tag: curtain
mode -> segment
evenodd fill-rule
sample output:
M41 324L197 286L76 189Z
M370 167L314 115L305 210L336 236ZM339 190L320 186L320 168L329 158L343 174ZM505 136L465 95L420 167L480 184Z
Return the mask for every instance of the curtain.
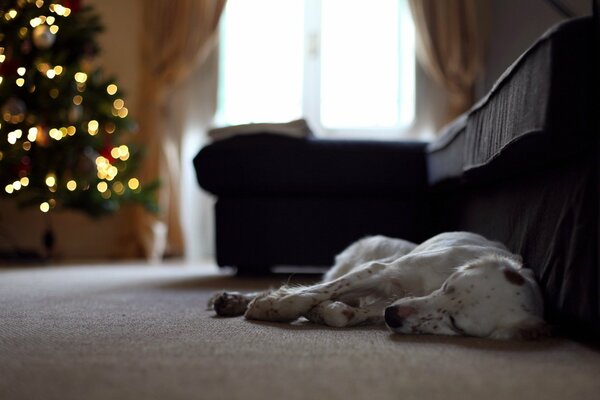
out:
M467 110L474 103L474 91L477 77L482 69L483 57L483 46L487 33L487 18L488 0L409 0L416 30L417 57L427 73L447 91L449 101L446 119L446 123Z
M156 260L165 256L181 256L184 250L184 242L180 218L181 136L182 127L179 110L183 84L190 75L209 55L216 42L218 23L226 0L141 0L142 18L140 37L141 59L139 77L138 141L144 145L146 153L140 173L143 182L151 182L158 179L161 185L157 195L160 211L159 215L151 215L137 207L133 213L133 237L129 244L133 256L141 255Z

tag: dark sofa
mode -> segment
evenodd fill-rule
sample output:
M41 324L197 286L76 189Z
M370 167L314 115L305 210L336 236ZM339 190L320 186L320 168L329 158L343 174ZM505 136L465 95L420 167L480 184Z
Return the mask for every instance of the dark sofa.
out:
M534 270L546 298L548 320L577 334L600 334L599 213L599 161L598 42L596 21L590 17L567 21L551 29L527 50L501 77L490 92L467 113L449 125L433 143L310 139L298 139L269 134L246 135L215 142L203 148L194 161L199 183L206 190L216 195L216 253L219 266L235 266L241 274L262 273L276 265L331 265L334 255L356 239L371 234L382 234L418 242L441 231L468 230L505 243L512 251L522 255L526 266Z

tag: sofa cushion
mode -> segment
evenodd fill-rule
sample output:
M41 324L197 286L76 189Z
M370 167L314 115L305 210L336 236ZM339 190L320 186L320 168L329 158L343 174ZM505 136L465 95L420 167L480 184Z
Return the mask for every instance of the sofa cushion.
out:
M499 79L489 93L466 114L446 128L442 136L428 146L428 175L430 184L436 184L449 179L474 180L481 178L505 177L522 171L545 167L573 157L590 149L597 120L593 115L593 109L596 105L594 89L595 72L593 68L596 49L592 17L586 17L567 21L552 28L530 47Z
M426 188L425 142L395 142L356 140L299 139L270 134L256 134L235 137L215 142L203 148L194 160L198 181L201 187L210 192L220 195L227 194L244 195L273 194L278 196L292 194L325 194L367 196L377 193L377 196L412 192Z

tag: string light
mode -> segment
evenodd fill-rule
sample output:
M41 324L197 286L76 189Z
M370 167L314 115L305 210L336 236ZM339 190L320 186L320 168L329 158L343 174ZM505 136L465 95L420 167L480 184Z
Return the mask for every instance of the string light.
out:
M125 186L120 181L116 181L113 185L113 191L119 195L123 194L125 189Z
M88 77L86 73L82 72L77 72L74 76L75 81L79 83L84 83L86 82Z
M71 11L70 9L59 4L51 4L49 7L51 12L53 12L60 16L64 16L65 17L69 15Z
M45 182L48 187L52 187L56 185L56 176L52 173L51 173L46 176Z
M108 159L102 156L98 156L96 159L97 175L99 179L105 179L111 181L117 176L118 170L115 166L111 165Z
M22 136L22 130L18 129L13 131L12 131L7 134L7 141L11 144L15 144L17 140L21 138Z
M7 21L8 21L15 18L17 15L17 11L13 9L10 9L4 16Z
M97 189L100 193L104 193L108 188L108 184L106 182L102 181L97 184Z
M107 86L107 92L109 95L113 95L116 94L117 90L118 90L117 85L113 84L111 84Z
M55 34L59 31L59 27L56 25L51 25L49 29L51 33Z
M128 187L132 190L137 190L140 186L139 180L136 178L131 178L128 182Z
M42 213L47 213L49 211L50 207L49 203L48 202L44 202L40 204L40 211L44 212Z
M24 76L26 72L26 68L24 67L19 67L17 70L18 75L20 76Z
M127 146L126 145L122 145L118 147L114 147L111 151L111 156L115 159L121 159L122 161L126 161L129 157L129 150Z
M124 106L124 101L121 99L116 99L113 103L113 107L117 110L119 110L123 108Z
M38 26L43 23L42 19L39 17L37 17L32 19L31 18L30 23L31 27L34 28Z
M76 190L77 186L77 185L76 181L72 180L69 180L66 185L66 186L69 191L73 191Z
M20 179L20 182L23 187L27 187L28 186L30 181L28 177L25 176Z
M19 78L15 80L17 81L16 82L17 86L21 87L23 86L25 82L23 78Z
M53 128L49 130L49 136L53 139L58 141L62 139L63 138L63 134L59 129Z
M98 132L99 125L98 121L94 120L92 120L88 122L88 133L93 136L97 134Z
M36 127L31 127L30 129L29 127L27 138L30 142L34 142L37 138L38 132L38 128Z

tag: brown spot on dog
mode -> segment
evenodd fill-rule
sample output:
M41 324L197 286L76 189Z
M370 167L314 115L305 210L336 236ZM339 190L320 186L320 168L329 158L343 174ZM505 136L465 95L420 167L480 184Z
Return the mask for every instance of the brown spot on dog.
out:
M525 280L521 274L520 274L516 271L510 268L507 268L503 270L503 271L505 278L511 283L518 286L521 286L525 284Z

